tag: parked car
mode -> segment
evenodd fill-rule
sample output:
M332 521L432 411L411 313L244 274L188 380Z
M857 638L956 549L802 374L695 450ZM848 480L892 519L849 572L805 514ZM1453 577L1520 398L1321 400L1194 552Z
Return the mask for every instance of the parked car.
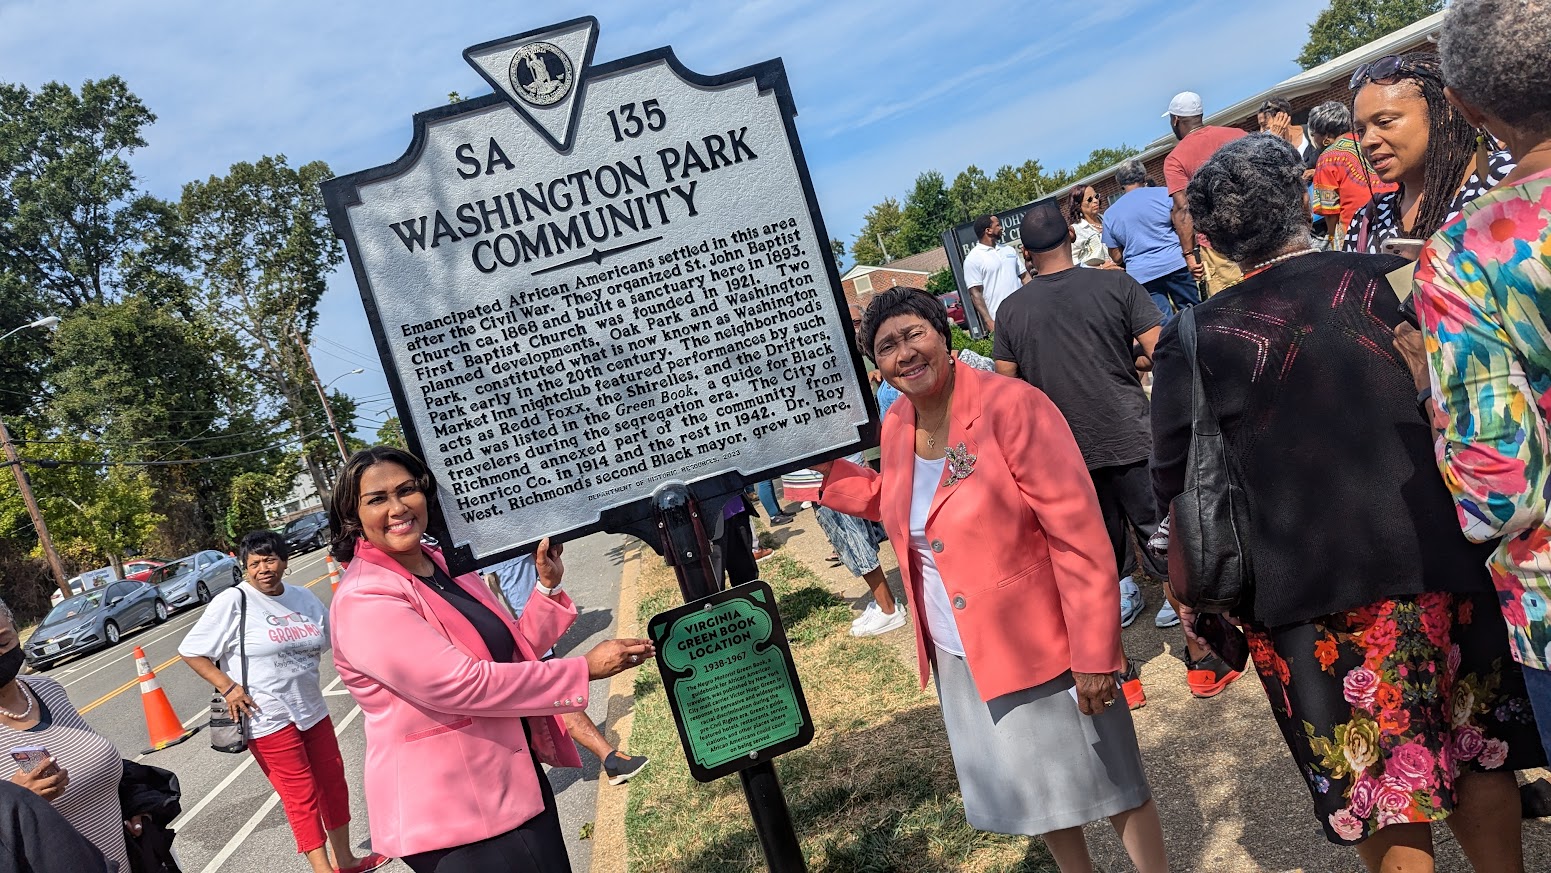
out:
M153 571L148 582L158 588L163 600L175 610L197 604L207 603L216 592L231 587L241 581L242 575L235 558L213 550L206 550L169 563Z
M949 319L964 329L968 330L968 323L958 291L944 293L938 298L945 307Z
M143 582L148 581L153 571L157 568L163 566L169 562L167 559L153 558L137 558L124 562L124 579Z
M103 588L118 578L117 572L111 567L106 567L79 575L68 580L67 584L73 596L92 590ZM66 598L62 591L56 590L51 595L51 605L57 606Z
M317 511L293 520L284 528L283 535L287 549L292 557L322 548L331 538L326 511Z
M44 671L65 658L118 644L123 633L147 624L164 622L170 611L156 586L141 582L121 580L64 600L50 611L28 640L24 649L25 660L36 670Z

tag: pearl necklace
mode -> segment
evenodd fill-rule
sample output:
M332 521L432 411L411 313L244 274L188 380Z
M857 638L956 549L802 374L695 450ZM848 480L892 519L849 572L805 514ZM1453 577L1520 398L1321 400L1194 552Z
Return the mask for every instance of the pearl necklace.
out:
M1318 252L1319 250L1311 247L1305 249L1284 254L1270 259L1254 266L1248 272L1253 273L1257 273L1278 263L1289 260L1296 257Z
M26 702L26 709L20 714L13 713L3 708L0 708L0 714L18 722L26 720L30 715L33 709L33 705L32 696L27 693L24 685L18 682L18 688L21 692Z

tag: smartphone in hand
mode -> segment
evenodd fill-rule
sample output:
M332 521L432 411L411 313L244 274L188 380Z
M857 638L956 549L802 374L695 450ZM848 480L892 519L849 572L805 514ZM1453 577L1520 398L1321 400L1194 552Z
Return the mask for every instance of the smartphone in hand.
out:
M13 747L10 752L12 758L23 772L31 773L49 757L47 749L42 745L26 746Z

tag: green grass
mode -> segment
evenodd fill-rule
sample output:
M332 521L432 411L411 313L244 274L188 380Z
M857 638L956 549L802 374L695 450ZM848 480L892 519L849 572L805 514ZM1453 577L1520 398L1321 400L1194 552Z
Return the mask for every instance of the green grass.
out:
M810 871L828 873L883 873L897 871L1054 871L1041 842L974 831L966 822L936 701L919 689L914 667L884 640L850 638L851 609L803 565L780 553L760 565L775 594L815 727L813 743L777 759L776 765ZM631 782L626 820L630 870L634 873L739 873L766 869L736 775L703 785L690 778L659 675L642 670L636 677L632 752L650 756L654 763ZM648 556L640 578L640 622L680 601L672 570Z

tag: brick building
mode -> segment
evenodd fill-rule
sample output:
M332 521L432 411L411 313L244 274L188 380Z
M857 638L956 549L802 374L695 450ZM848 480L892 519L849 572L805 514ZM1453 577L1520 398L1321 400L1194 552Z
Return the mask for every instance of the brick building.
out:
M895 260L881 266L855 265L841 277L846 301L865 307L875 294L893 287L904 286L925 289L929 278L936 273L949 267L947 254L941 246L933 249Z
M1302 124L1311 108L1330 99L1350 104L1351 96L1348 86L1352 73L1362 64L1390 55L1433 49L1431 42L1440 30L1446 12L1439 12L1319 66L1302 72L1261 93L1246 98L1206 116L1206 124L1238 127L1250 132L1258 131L1256 111L1269 97L1285 98L1294 106L1294 123ZM1163 183L1162 162L1176 144L1165 119L1159 118L1158 124L1165 134L1136 156L1146 165L1152 179L1159 184ZM1115 167L1109 167L1057 192L1061 203L1074 185L1093 185L1106 203L1119 193L1119 186L1113 182ZM1205 93L1206 109L1212 110L1213 93ZM1189 90L1194 86L1182 79L1178 90Z

